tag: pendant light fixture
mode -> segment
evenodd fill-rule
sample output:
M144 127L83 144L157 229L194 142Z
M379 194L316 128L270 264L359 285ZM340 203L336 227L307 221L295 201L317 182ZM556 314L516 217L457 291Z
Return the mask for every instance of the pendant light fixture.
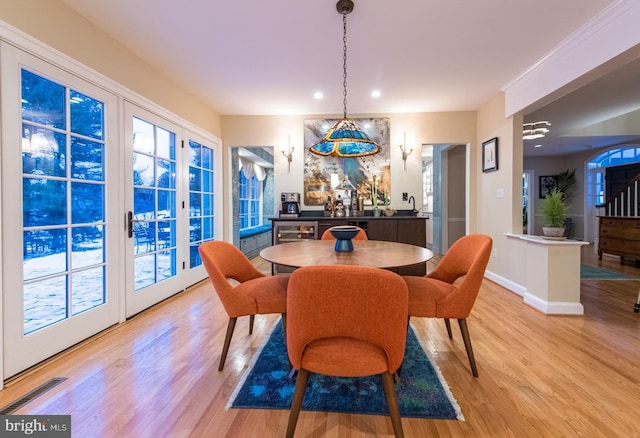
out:
M548 121L538 121L540 122L524 123L523 126L523 140L532 140L542 138L549 132L549 128L550 124Z
M339 0L336 5L337 10L343 17L343 118L336 123L319 142L310 147L311 152L318 155L346 158L368 156L380 152L380 146L370 139L366 133L360 129L356 123L347 117L347 37L346 16L353 11L354 4L352 0Z

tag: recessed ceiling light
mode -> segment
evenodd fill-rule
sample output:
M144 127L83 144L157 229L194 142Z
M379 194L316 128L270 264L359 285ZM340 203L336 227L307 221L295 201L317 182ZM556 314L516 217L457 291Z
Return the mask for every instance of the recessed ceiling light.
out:
M373 90L371 93L371 97L375 98L379 98L381 95L381 94L380 90Z
M317 92L315 92L313 96L315 99L319 100L323 99L323 93L319 91Z

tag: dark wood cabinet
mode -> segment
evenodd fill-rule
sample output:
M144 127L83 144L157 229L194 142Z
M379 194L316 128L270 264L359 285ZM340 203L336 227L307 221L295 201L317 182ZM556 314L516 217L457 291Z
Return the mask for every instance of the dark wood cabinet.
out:
M361 218L353 217L351 218L327 218L318 220L318 239L320 239L325 231L334 226L346 225L350 225L357 226L365 230L369 236L368 229L368 220L363 217Z
M426 222L424 218L420 220L403 221L398 223L397 232L397 241L403 243L407 243L426 247L426 243L427 239L426 234Z
M397 242L411 244L426 247L427 238L426 235L426 221L423 217L421 220L415 219L417 220L398 221L397 232ZM402 275L424 276L427 272L426 263L401 268L398 272Z
M374 240L390 241L397 242L398 236L398 221L393 219L378 219L376 220L372 220L368 223L367 234L369 239Z

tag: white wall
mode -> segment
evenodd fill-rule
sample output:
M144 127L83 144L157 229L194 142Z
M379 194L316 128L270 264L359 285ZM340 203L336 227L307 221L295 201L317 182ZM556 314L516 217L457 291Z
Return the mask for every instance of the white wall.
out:
M506 238L505 233L522 234L521 195L521 181L523 168L522 157L523 142L521 133L522 115L504 118L504 96L497 96L478 112L478 137L476 143L480 145L491 138L498 137L498 171L481 173L481 154L476 156L476 160L472 164L472 168L478 169L474 180L472 178L472 188L475 182L477 206L471 213L476 212L478 226L477 231L491 236L493 240L493 252L487 270L487 276L513 290L521 290L526 281L524 262L525 246Z

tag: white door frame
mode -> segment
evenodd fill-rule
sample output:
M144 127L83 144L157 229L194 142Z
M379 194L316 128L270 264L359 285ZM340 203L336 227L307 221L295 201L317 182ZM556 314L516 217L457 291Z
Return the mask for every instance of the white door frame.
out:
M117 119L118 97L54 65L3 42L0 42L2 89L1 97L2 119L2 246L4 254L11 253L15 256L2 258L3 324L3 378L9 377L98 332L119 321L118 273L120 269L118 253L120 228L118 209L119 181ZM24 336L24 327L22 201L22 152L20 147L22 136L22 127L20 106L21 92L21 71L23 67L40 75L91 96L105 103L105 188L105 266L106 298L105 303L79 314L68 316L63 320Z
M137 117L175 134L175 173L175 183L176 235L175 274L170 277L159 282L155 281L147 287L136 290L135 279L135 267L136 260L141 260L145 256L135 255L135 237L129 237L126 242L125 295L126 314L127 318L171 296L185 288L184 271L181 261L185 261L185 252L184 245L178 243L187 241L185 234L189 226L185 222L184 215L178 207L182 205L184 192L183 183L185 179L181 149L182 139L182 128L178 125L155 114L131 102L125 101L124 108L124 138L123 143L125 147L124 159L125 209L126 213L134 211L133 152L133 118ZM155 253L148 255L147 259L159 255L160 249L154 243Z
M182 196L185 201L182 211L183 219L185 224L189 224L190 218L190 187L189 180L190 150L188 142L192 140L212 149L214 154L214 222L214 240L223 240L223 198L222 194L223 180L222 151L221 142L212 140L185 128L183 136L185 145L183 149L183 161L185 170L183 173L183 192ZM185 281L184 288L201 281L208 276L203 264L194 268L190 268L189 251L187 250L185 256ZM189 233L185 233L185 248L190 249L190 238Z

